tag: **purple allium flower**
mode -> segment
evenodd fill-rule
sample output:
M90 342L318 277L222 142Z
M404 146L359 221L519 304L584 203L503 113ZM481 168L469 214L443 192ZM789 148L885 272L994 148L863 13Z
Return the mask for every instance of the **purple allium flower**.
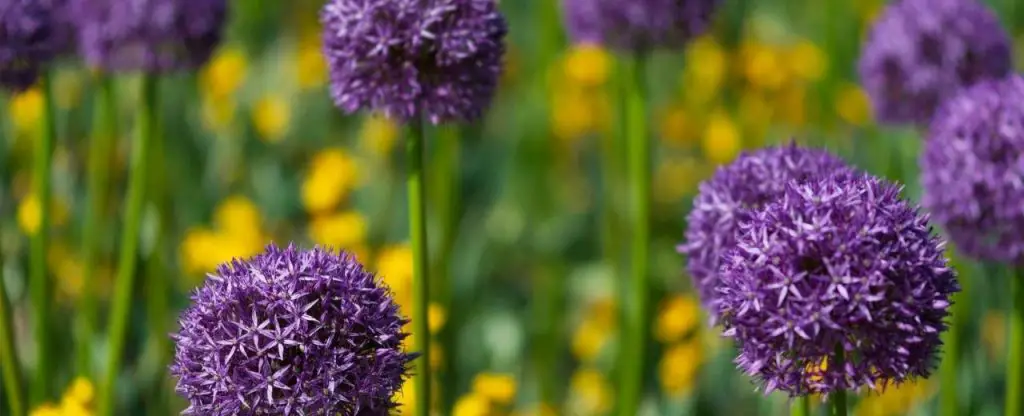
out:
M562 0L563 12L570 37L577 42L597 43L607 45L615 49L627 51L648 50L658 48L680 48L691 39L704 33L710 26L712 15L720 0L649 0L633 1L611 0Z
M759 379L765 391L781 390L794 395L827 394L840 390L854 390L865 386L876 388L918 377L927 377L935 367L952 294L960 289L954 273L944 256L944 243L932 233L926 216L900 198L901 187L867 175L840 175L801 184L790 181L779 200L751 214L740 226L737 244L724 255L716 308L724 327L723 334L736 340L740 353L736 361L740 368ZM836 347L843 346L845 365L840 367L834 360Z
M714 319L715 315L710 306L716 295L716 288L719 282L718 271L722 254L735 244L737 224L748 216L751 209L757 209L776 200L782 195L789 180L805 181L843 171L853 172L844 161L824 150L802 148L793 143L785 146L765 148L751 153L743 153L729 165L720 167L711 178L700 184L699 193L694 200L692 209L687 218L686 242L676 249L688 257L687 269L701 297L701 301Z
M404 320L388 289L350 254L321 249L299 250L292 246L282 249L270 244L265 252L247 260L235 260L220 267L193 296L193 304L181 314L181 331L173 336L177 343L175 358L170 371L178 378L177 391L191 402L185 413L198 415L279 414L380 415L395 408L394 395L401 387L412 355L402 351Z
M69 0L73 6L74 18L79 29L79 48L85 59L91 66L114 71L140 71L152 73L194 69L204 64L221 41L222 31L227 15L227 0Z
M507 25L494 0L330 0L323 7L320 18L324 26L323 49L329 66L331 95L336 105L349 114L361 110L377 111L389 117L404 121L425 117L435 124L444 122L472 120L481 116L493 97L501 71Z
M939 105L958 90L986 78L999 78L1009 74L1012 65L1010 40L994 14L977 0L902 0L889 5L874 25L863 48L858 66L862 84L869 96L876 119L886 123L927 125Z
M981 259L1018 263L1024 260L1024 146L1024 78L1014 75L1001 80L988 80L971 87L944 103L932 123L921 157L922 204L945 230L958 248L968 255Z
M26 90L35 83L40 70L53 59L69 48L71 31L65 18L66 14L63 0L0 0L0 85L17 92Z

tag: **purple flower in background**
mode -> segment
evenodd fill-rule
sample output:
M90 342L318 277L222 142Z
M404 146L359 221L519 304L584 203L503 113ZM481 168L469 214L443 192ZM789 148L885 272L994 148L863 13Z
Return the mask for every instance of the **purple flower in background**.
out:
M344 111L351 113L363 110L375 111L402 121L425 117L433 123L471 120L480 117L489 105L495 92L501 71L507 25L494 0L330 0L322 7L321 20L324 27L323 50L329 66L331 95L336 105Z
M840 172L853 172L845 162L824 150L802 148L792 143L785 146L765 148L751 153L742 153L733 163L719 168L711 178L700 185L699 191L687 220L688 227L685 233L685 243L678 247L678 251L688 257L687 268L704 304L714 319L715 314L710 306L715 297L721 256L735 244L737 224L749 215L750 210L760 208L769 203L777 201L785 190L788 181L795 180L801 182Z
M203 65L221 41L222 31L227 15L227 0L68 0L72 5L74 19L78 27L79 48L88 64L110 71L141 71L151 73L193 69Z
M760 380L765 391L782 390L792 395L823 394L866 386L875 388L929 375L936 364L952 294L960 289L954 274L943 254L944 242L934 236L925 216L900 198L901 187L870 176L841 175L801 184L790 181L780 199L751 214L741 225L736 245L724 255L716 308L725 329L723 334L736 340L740 353L736 361L741 369ZM836 348L842 346L845 365L839 366L834 360Z
M64 0L0 0L0 85L10 90L18 92L26 90L34 84L40 72L52 60L70 48L72 30L65 18L67 16Z
M596 43L607 45L615 49L627 51L648 50L658 48L680 48L693 38L707 31L710 27L712 15L719 1L715 0L649 0L633 1L611 0L562 0L563 13L570 36L575 42Z
M862 84L869 97L877 119L885 123L927 125L939 105L958 90L987 78L1001 78L1009 73L1012 65L1010 40L1006 32L1002 29L996 16L977 0L902 0L889 5L874 25L863 48L858 66Z
M935 221L943 227L959 250L975 258L1015 263L1024 261L1024 78L1014 75L1001 80L991 80L979 83L947 101L940 109L931 125L921 158L922 205L931 212Z
M265 252L247 260L235 260L220 267L193 296L193 304L181 314L181 331L173 336L178 346L170 372L178 378L177 389L191 404L184 413L199 415L282 414L385 415L396 406L393 397L403 383L412 355L402 351L403 326L407 321L398 315L398 308L388 290L350 254L320 249L298 250L293 245L283 250L271 244Z

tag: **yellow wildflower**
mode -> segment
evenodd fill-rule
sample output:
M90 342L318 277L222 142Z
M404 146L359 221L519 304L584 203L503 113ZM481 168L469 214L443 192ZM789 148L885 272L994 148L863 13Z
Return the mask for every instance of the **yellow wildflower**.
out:
M689 393L697 380L703 359L700 344L697 340L678 344L666 350L659 364L659 377L663 391L672 396L681 396Z
M491 407L489 402L485 396L474 393L469 393L459 398L454 405L452 413L453 416L487 416L491 414Z
M213 98L209 96L204 96L201 101L201 105L202 119L204 127L212 131L218 132L222 132L230 127L234 121L237 106L235 99L229 96L221 98Z
M395 122L383 116L375 115L366 118L361 128L359 136L361 147L375 156L382 157L390 154L394 147L394 145L399 134L399 129Z
M578 86L563 84L555 88L551 96L551 115L552 129L555 136L565 141L571 141L598 130L600 121L604 114L600 105L600 98L594 93Z
M726 72L726 55L721 46L712 36L702 36L690 44L686 52L686 60L689 64L685 68L683 78L684 95L695 104L703 104L716 96L721 88Z
M226 198L217 205L213 214L213 224L216 229L224 233L241 236L260 236L262 228L262 217L258 207L249 199L240 195L234 195Z
M72 384L65 392L59 406L55 406L50 403L46 403L35 409L30 414L30 416L92 416L94 413L92 408L94 396L94 389L92 384L89 380L82 377L77 377Z
M248 64L244 52L236 47L226 47L220 49L218 53L212 58L200 74L200 82L202 91L215 99L221 99L235 93L245 81Z
M43 96L40 90L34 87L11 97L8 111L16 132L23 133L29 133L37 130L43 111Z
M779 52L775 47L751 41L741 47L741 54L743 65L743 72L747 79L754 87L765 90L777 90L786 81L783 60Z
M31 412L29 416L63 416L62 409L51 404L43 404Z
M660 126L662 139L668 143L676 145L690 145L694 139L694 133L693 122L688 115L685 108L679 105L670 107L662 116Z
M301 195L303 203L309 213L321 213L332 210L340 204L356 186L358 169L355 161L342 148L331 148L320 151L313 157L307 174L302 183Z
M612 389L604 375L597 370L584 368L576 371L571 378L570 385L569 413L587 415L604 414L610 411L613 404Z
M410 378L404 381L399 392L395 393L396 400L399 404L398 408L399 412L398 413L403 415L414 414L416 410L416 387L415 378Z
M697 299L691 294L682 294L673 296L664 302L658 315L655 326L655 336L660 342L667 343L679 341L697 328L700 320L700 313Z
M299 87L306 90L313 89L323 86L327 78L327 64L320 47L320 40L318 35L314 33L313 35L309 35L302 41L297 50L297 56L295 60L296 66L296 74Z
M593 87L602 85L607 81L611 63L611 58L608 52L599 45L586 43L571 47L563 62L565 75L569 81L585 87Z
M916 380L897 385L886 386L880 394L864 396L858 403L853 413L856 416L893 416L909 414L916 407L927 400L935 391L934 385L926 380Z
M395 293L397 298L402 294L409 293L413 276L412 253L411 249L408 244L395 245L397 246L386 247L379 252L376 259L376 270L385 284ZM402 306L403 302L397 302Z
M480 395L495 403L502 405L510 405L515 398L517 387L516 379L511 374L481 373L475 376L472 385L472 389L473 393Z
M856 126L862 126L870 122L872 116L869 99L866 94L858 85L851 84L841 86L836 97L836 110L839 116L846 122Z
M982 343L991 360L998 360L1004 357L1006 338L1006 322L1004 314L999 311L987 311L983 317L980 330Z
M345 211L334 214L316 217L309 223L309 236L316 244L341 249L351 250L359 248L365 244L368 226L365 217L357 211Z
M820 48L812 42L806 39L802 39L788 50L786 59L789 66L789 71L796 77L805 81L812 82L820 80L823 76L827 69L827 58Z
M256 104L253 110L253 123L257 131L262 139L268 142L276 142L282 139L289 129L291 117L291 109L290 104L287 99L278 95L270 94L261 98Z
M592 362L598 357L605 344L611 337L611 330L598 324L591 320L584 320L576 329L573 335L572 342L572 350L575 356L580 360L584 362Z
M444 306L436 303L432 303L428 305L428 326L431 334L437 334L445 325L447 316Z
M31 236L35 235L41 225L42 220L41 215L40 202L34 193L29 193L22 198L19 204L17 212L18 223L21 229L26 235ZM68 215L68 207L56 198L52 198L49 210L50 227L57 227L62 225L66 222Z
M737 155L740 150L741 145L740 138L740 133L736 125L724 111L718 111L710 116L705 132L703 143L704 154L711 163L722 164L730 162Z
M191 274L209 271L215 268L218 263L210 260L212 254L218 250L219 243L216 233L210 230L202 228L194 228L187 231L182 240L180 248L182 263L187 272Z

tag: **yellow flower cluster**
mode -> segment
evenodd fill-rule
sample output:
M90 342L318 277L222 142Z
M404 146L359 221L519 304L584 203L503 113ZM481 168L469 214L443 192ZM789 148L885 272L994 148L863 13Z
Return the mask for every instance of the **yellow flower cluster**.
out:
M199 75L199 88L201 96L203 120L206 127L214 132L225 132L234 122L237 105L236 93L244 83L247 75L248 62L244 53L236 47L229 47L220 48L218 52L201 71Z
M87 378L79 377L73 381L73 382L65 392L59 405L47 403L42 405L31 412L29 416L91 416L95 413L93 408L94 394L94 388L91 382Z
M608 121L611 110L606 86L612 66L612 56L599 46L590 44L580 44L572 47L549 75L550 95L551 120L553 133L563 145L569 144L586 135L602 132L609 127Z
M366 118L361 128L359 135L359 141L361 149L371 155L378 158L386 158L393 151L395 143L399 135L399 127L394 121L385 117L378 115L374 115Z
M273 143L278 142L284 138L289 131L291 119L291 103L289 99L281 94L271 93L267 93L256 102L252 112L252 121L256 131L261 139L267 142Z
M337 208L355 189L358 183L358 166L354 158L341 148L327 148L313 156L301 187L301 196L302 202L307 211L314 216L324 214Z
M187 231L180 246L180 255L185 271L194 275L212 271L219 265L234 258L243 258L252 256L260 252L268 241L263 229L263 219L258 207L250 200L243 196L236 195L227 198L219 203L214 212L212 227L196 227Z
M301 35L296 52L297 55L294 60L295 64L295 74L297 83L300 88L304 90L309 90L319 88L325 84L328 76L328 67L321 48L321 39L318 31L308 31Z
M703 348L700 337L695 336L701 320L700 309L697 299L691 294L673 295L663 302L655 323L654 331L656 339L665 344L666 348L659 364L659 379L663 390L668 396L679 397L689 394L698 378L703 359Z
M453 416L493 416L506 413L505 410L511 405L515 398L517 390L516 380L511 374L481 373L474 378L470 392L460 397L456 402L452 411Z
M16 134L21 135L27 135L34 134L39 131L40 121L43 111L43 94L38 88L34 87L30 89L15 95L9 100L8 109L8 113L10 117Z
M613 387L605 375L599 370L586 366L574 372L571 378L567 406L568 414L577 415L601 415L610 412L614 403L614 392Z
M908 414L918 405L928 400L937 390L933 384L925 379L920 381L907 382L897 386L880 386L881 393L864 396L857 405L854 412L854 416L895 416Z
M581 362L592 363L598 358L605 346L617 330L617 319L615 302L610 298L602 298L594 301L590 304L586 313L573 335L571 348L573 353Z
M42 213L40 201L32 192L23 197L19 203L17 211L17 218L19 227L25 235L31 236L35 235L41 225ZM49 215L51 227L58 227L63 225L67 222L69 211L67 205L62 201L56 198L52 198L50 202Z

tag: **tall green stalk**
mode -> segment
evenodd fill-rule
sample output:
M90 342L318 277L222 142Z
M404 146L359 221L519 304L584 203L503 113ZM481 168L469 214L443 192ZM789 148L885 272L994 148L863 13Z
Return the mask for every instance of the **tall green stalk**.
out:
M416 391L416 413L420 416L429 416L431 406L430 337L428 321L429 285L427 253L426 218L424 160L423 144L424 140L424 129L422 120L417 119L410 124L407 142L407 184L410 238L410 242L413 254L413 280L412 284L413 296L413 331L416 343L412 348L420 354L418 367L414 372Z
M637 414L643 392L646 344L648 328L647 317L649 282L648 262L649 258L651 180L651 154L647 122L645 71L645 53L637 53L626 65L632 85L626 90L626 134L628 161L628 174L630 186L632 242L631 247L631 272L629 276L629 289L622 295L629 297L622 301L620 306L625 308L625 323L620 358L620 367L622 371L621 385L619 389L619 414L629 416Z
M44 112L42 120L42 136L35 141L34 158L32 177L33 193L38 203L39 213L39 223L30 240L30 279L29 286L35 318L33 322L37 353L37 364L31 388L31 404L39 404L48 398L50 384L52 380L51 365L53 361L49 320L50 312L50 286L46 260L50 222L51 188L51 166L53 149L56 138L56 111L52 88L52 78L49 72L45 72L40 80L44 96Z
M790 411L791 416L810 416L810 400L809 396L805 395L791 401L790 407Z
M104 416L113 414L113 398L131 313L131 303L136 267L137 254L147 183L147 173L150 149L156 132L155 126L158 101L158 80L155 75L145 74L142 79L142 98L136 133L137 137L134 141L127 195L125 201L124 223L121 238L119 262L108 326L108 353L106 370L99 390L98 405L99 415Z
M832 416L847 416L847 394L845 390L841 389L832 393L830 399L832 406ZM835 349L834 362L835 367L833 368L841 369L845 368L845 359L843 345L837 345Z
M1024 413L1024 404L1022 400L1024 396L1024 363L1022 359L1024 355L1024 269L1017 269L1011 279L1012 306L1008 318L1010 322L1007 349L1008 353L1007 364L1007 378L1005 412L1005 416L1018 416Z
M956 416L961 414L959 402L958 386L960 346L959 342L960 332L964 322L962 315L967 312L963 300L967 299L966 286L961 286L961 292L954 294L949 327L943 335L944 354L940 366L940 377L939 412L940 416Z
M108 74L101 72L96 75L95 82L97 90L96 115L90 141L88 161L87 198L84 216L81 247L82 253L82 271L84 292L81 301L81 313L76 315L79 338L77 343L78 361L81 373L91 375L93 371L92 354L91 346L93 342L98 320L95 286L95 273L103 224L103 218L110 174L110 159L116 135L116 107L114 81Z
M2 255L0 255L0 374L2 374L8 408L13 416L21 416L25 415L24 398L24 390L22 384L22 372L14 340L14 336L11 313L8 303L8 297L3 277Z

